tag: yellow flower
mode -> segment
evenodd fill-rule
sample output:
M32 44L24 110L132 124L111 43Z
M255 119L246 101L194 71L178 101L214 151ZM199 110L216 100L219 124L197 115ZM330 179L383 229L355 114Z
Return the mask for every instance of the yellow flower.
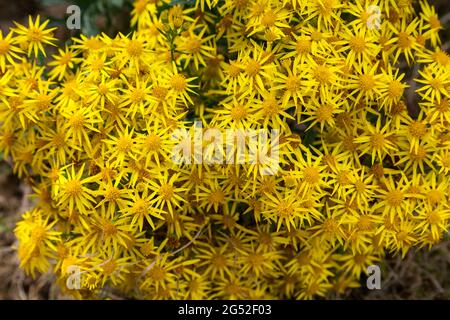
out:
M184 69L190 64L192 59L196 69L199 70L199 66L206 66L205 58L211 58L215 53L215 49L211 41L213 37L212 35L205 37L205 32L207 31L206 26L200 28L195 25L191 25L193 26L183 33L182 33L181 37L178 37L175 42L177 45L177 50L181 52L179 58L180 62L184 62Z
M71 210L75 209L84 214L88 214L90 209L92 209L94 201L94 192L86 185L95 181L94 177L89 177L83 178L84 170L84 163L77 173L75 170L75 166L71 165L61 170L58 180L53 187L52 194L60 205L66 206Z
M337 42L334 44L342 46L341 51L347 52L346 59L347 64L351 67L367 63L371 61L376 57L380 50L380 46L377 44L378 40L375 34L372 33L368 30L366 25L361 26L354 26L351 28L345 28L342 37L344 40L340 42Z
M15 45L17 40L13 36L13 32L9 32L4 38L3 31L0 31L0 70L4 73L6 69L7 62L12 65L15 63L14 59L20 59L18 53L23 52Z
M17 35L16 39L18 44L25 48L29 57L33 53L36 58L40 52L46 57L46 52L43 45L54 45L53 41L57 40L53 36L53 31L57 29L55 28L46 29L46 28L50 20L47 20L41 24L40 21L40 16L38 15L33 23L31 16L29 16L28 23L28 28L15 22L16 28L12 30Z
M77 58L78 52L67 47L66 46L65 50L58 49L58 55L53 55L54 62L53 60L48 65L54 67L49 73L50 78L56 78L60 81L65 77L66 77L70 74L70 70L74 68L74 66L80 62L81 58Z
M409 195L408 193L409 183L405 177L402 177L399 181L395 181L391 175L384 180L384 184L385 188L377 190L378 196L381 200L372 208L375 210L381 210L383 215L383 216L387 216L392 220L394 216L398 217L402 217L409 212L409 206L410 204L408 199Z
M377 156L377 161L382 161L386 156L391 154L392 150L396 149L394 143L390 140L394 133L389 130L389 123L382 127L381 126L381 120L382 119L378 118L375 126L367 122L365 126L361 129L365 131L358 137L353 141L361 145L359 146L361 154L367 154L371 155L372 164Z
M432 101L433 100L439 100L442 98L446 99L450 98L450 94L449 94L447 89L450 83L449 76L450 70L440 67L434 67L433 65L429 65L424 71L418 71L422 78L415 81L424 85L416 91L421 95L430 97Z
M394 61L397 61L401 54L404 56L408 64L412 63L411 59L414 59L413 51L417 50L418 45L416 39L413 37L416 35L418 28L419 20L417 19L412 20L407 26L406 24L406 20L402 19L400 25L397 27L393 27L391 24L390 27L395 34L394 38L398 47L398 49L395 54Z
M384 258L385 254L403 256L414 248L431 247L443 240L450 223L450 162L449 55L439 47L441 24L434 8L424 0L414 7L410 1L266 0L197 0L174 4L167 0L135 0L131 19L132 33L74 37L71 42L60 46L43 66L43 58L54 41L48 22L30 16L28 26L18 26L0 37L0 153L13 163L13 172L30 184L37 202L15 227L20 265L30 275L51 270L62 290L78 298L99 298L106 287L135 299L314 299L356 287L368 267ZM171 156L175 148L200 146L203 157L195 157L195 163L175 163ZM65 289L72 267L80 268L82 290ZM252 156L238 154L237 139L241 138ZM208 129L199 144L198 123L217 134L212 138ZM407 83L406 76L417 71L415 85ZM230 161L212 161L217 150ZM187 129L187 137L179 143L178 130ZM267 139L252 139L262 133L271 133Z
M185 188L180 187L176 186L176 183L178 176L177 174L169 176L168 171L158 172L158 175L155 175L155 180L151 179L148 179L149 188L152 192L151 196L154 197L154 208L164 209L170 214L173 215L175 209L180 208L182 203L187 201L180 194L185 191Z
M153 202L152 198L149 194L149 190L147 189L141 194L136 192L132 194L127 195L128 200L124 200L122 207L122 213L126 216L130 216L130 224L131 228L137 227L138 231L142 231L144 227L144 221L148 222L151 227L155 230L155 225L153 222L152 217L160 219L163 219L162 215L163 211L156 208L152 206ZM118 190L115 192L121 193L125 193Z

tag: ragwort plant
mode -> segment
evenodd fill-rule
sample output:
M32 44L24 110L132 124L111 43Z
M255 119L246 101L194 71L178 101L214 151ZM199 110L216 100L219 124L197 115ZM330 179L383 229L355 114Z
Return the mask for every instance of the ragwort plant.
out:
M15 230L21 266L30 275L51 271L63 290L79 298L97 297L102 289L111 288L129 297L153 299L241 299L314 298L360 286L358 281L369 265L380 263L386 253L404 255L412 248L430 247L441 241L449 228L450 112L450 56L440 48L439 30L443 29L434 8L425 1L370 0L200 0L171 3L165 0L136 0L131 20L132 33L111 38L104 34L74 38L71 43L59 48L46 66L40 58L54 44L53 29L36 17L0 36L0 147L5 157L11 157L15 173L34 189L35 208L23 215ZM280 170L275 175L262 175L259 167L248 164L177 164L170 159L175 129L191 128L193 121L200 121L205 128L232 129L279 129ZM73 265L81 269L81 288L77 290L66 287ZM374 7L380 11L379 22L374 15Z

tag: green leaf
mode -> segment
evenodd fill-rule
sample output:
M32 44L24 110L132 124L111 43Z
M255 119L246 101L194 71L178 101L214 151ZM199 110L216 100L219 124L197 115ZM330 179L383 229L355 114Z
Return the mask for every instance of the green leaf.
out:
M98 1L96 4L96 8L98 9L99 13L105 13L107 9L106 10L105 3L102 1Z
M54 5L61 4L61 1L59 0L41 0L43 6L50 6Z
M79 6L83 9L85 9L89 7L96 2L98 2L98 0L78 0L73 3L74 4L75 4Z
M83 33L87 36L93 36L98 34L99 32L98 28L94 25L91 23L91 19L88 17L85 19L84 20Z
M121 8L124 4L124 0L109 0L109 3L113 6L119 8Z
M94 6L91 6L86 9L85 15L84 13L83 18L83 25L82 29L83 33L87 36L92 36L98 34L99 32L98 28L91 22L96 18L95 11L95 10Z
M43 66L45 62L45 58L42 52L39 52L37 58L38 65Z

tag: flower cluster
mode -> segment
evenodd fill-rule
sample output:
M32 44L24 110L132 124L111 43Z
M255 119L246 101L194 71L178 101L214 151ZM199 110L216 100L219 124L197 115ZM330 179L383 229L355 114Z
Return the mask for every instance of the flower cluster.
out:
M313 298L357 287L368 266L378 263L386 253L404 255L412 248L429 247L442 240L450 225L450 106L450 56L440 49L439 32L442 28L435 11L426 1L368 0L200 0L193 1L136 0L130 23L134 31L127 35L86 37L82 35L58 50L45 66L44 58L55 43L51 29L37 17L24 26L18 24L5 36L0 33L0 148L5 156L12 158L15 172L33 187L36 208L24 214L15 231L19 241L18 252L22 267L30 274L52 270L61 286L78 298L97 297L101 289L110 288L130 297L154 299L206 299ZM275 175L264 175L256 164L173 163L174 130L191 128L193 121L200 121L205 128L230 129L276 129L280 131L279 169ZM66 287L74 265L80 269L81 290Z

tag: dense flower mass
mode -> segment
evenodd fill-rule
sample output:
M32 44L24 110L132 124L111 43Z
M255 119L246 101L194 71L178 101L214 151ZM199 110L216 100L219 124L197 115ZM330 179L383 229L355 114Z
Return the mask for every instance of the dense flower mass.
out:
M430 247L442 240L450 225L450 159L450 56L440 49L439 31L443 29L433 7L425 1L402 0L208 0L184 1L136 0L130 23L134 31L127 35L87 37L83 35L54 51L53 30L38 18L30 18L28 25L17 25L6 35L0 34L0 150L13 160L15 174L25 179L33 188L36 208L24 214L15 231L19 241L18 252L22 267L30 274L52 271L63 289L79 298L97 297L102 288L111 288L129 297L153 299L204 299L315 298L357 287L368 266L378 263L386 253L405 255L411 248ZM173 132L185 128L191 131L194 121L201 121L204 128L231 129L279 129L279 170L273 175L263 174L260 166L253 164L175 163L170 156L175 144ZM81 289L66 287L74 266L81 270ZM42 62L50 49L55 54L49 63Z

